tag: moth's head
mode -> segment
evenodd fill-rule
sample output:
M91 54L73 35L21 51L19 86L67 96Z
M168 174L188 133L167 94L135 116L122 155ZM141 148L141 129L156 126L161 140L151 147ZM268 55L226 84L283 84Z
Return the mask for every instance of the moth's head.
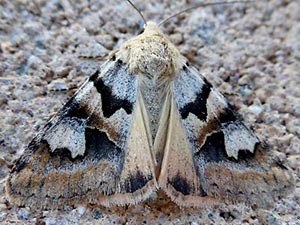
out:
M150 21L146 23L144 27L144 31L138 36L134 37L126 42L120 47L121 56L123 62L128 62L128 67L131 72L135 74L145 74L152 77L155 77L155 80L159 80L162 78L173 77L177 73L178 69L178 58L180 57L180 53L176 48L160 30L159 26L155 23Z
M158 24L154 23L156 22L148 21L150 22L147 22L144 26L143 32L141 33L161 33L161 31Z

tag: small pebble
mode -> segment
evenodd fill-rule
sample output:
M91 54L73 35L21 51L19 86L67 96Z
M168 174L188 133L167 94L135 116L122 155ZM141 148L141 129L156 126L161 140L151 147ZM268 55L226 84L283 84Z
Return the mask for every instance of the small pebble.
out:
M290 166L292 167L290 168L296 169L300 167L300 155L289 155L287 158L288 161Z
M87 45L84 44L79 46L76 51L78 57L93 58L101 57L99 58L101 58L105 56L108 52L108 50L100 44L96 43L90 43Z
M63 91L68 89L68 85L66 84L64 80L60 79L58 79L53 81L49 84L48 84L47 88L49 89L47 90L54 91Z
M58 225L58 221L54 218L48 217L49 218L45 218L45 225Z
M4 93L0 93L0 107L8 103L8 96Z
M97 209L93 209L92 211L92 215L94 219L100 219L102 216L102 212L101 211Z
M266 221L268 225L279 225L279 223L277 217L273 216L275 215L273 214L270 212L269 212L266 217Z
M250 107L249 105L249 110L253 112L253 113L257 115L261 113L263 109L262 108L261 106L255 105L251 105Z
M22 220L26 220L28 219L30 215L30 211L28 209L24 208L20 208L17 212L17 214L18 218Z
M199 223L195 222L191 222L191 225L199 225Z
M290 142L290 144L286 151L289 154L299 154L300 152L300 138L293 136L293 137Z
M0 179L2 179L6 177L8 173L9 169L7 165L7 162L2 158L0 158Z
M83 60L79 62L76 66L76 70L80 73L83 73L81 74L89 76L95 73L99 68L99 64L96 62L92 60Z
M79 206L77 209L78 212L81 217L86 211L86 207L82 206Z

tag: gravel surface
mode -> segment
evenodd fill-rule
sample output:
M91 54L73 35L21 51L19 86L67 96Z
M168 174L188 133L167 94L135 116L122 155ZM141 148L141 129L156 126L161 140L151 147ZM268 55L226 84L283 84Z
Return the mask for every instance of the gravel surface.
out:
M109 52L121 45L124 41L138 34L143 25L142 20L135 11L126 1L50 0L0 0L0 165L0 224L188 224L192 225L209 224L300 224L300 57L300 0L282 0L259 1L249 4L222 5L200 8L174 18L163 26L162 30L167 34L183 55L209 79L229 100L261 138L267 142L274 151L291 169L296 181L296 189L290 196L275 204L272 210L252 209L242 205L204 209L180 208L173 204L160 193L148 201L135 206L106 208L91 206L80 206L73 208L66 206L64 210L44 211L37 209L19 208L10 204L5 197L4 182L12 163L22 152L24 148L50 116L54 114L75 91L104 61ZM134 0L136 6L141 9L148 20L158 22L177 11L188 7L193 1L142 1Z

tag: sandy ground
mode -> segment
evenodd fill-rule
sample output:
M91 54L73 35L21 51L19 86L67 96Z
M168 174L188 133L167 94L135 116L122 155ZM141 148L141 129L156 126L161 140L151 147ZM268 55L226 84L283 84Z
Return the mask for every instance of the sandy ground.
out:
M234 205L226 207L202 209L181 209L171 203L156 196L147 202L135 206L107 208L79 206L75 208L67 207L63 210L43 211L37 209L19 208L10 204L5 197L4 180L13 162L22 152L24 148L50 116L54 114L84 81L104 60L108 53L139 32L144 23L127 1L47 0L0 0L0 163L0 224L189 224L193 225L202 224L300 224L300 119L300 0L282 0L260 1L249 4L222 5L198 9L174 18L162 28L182 53L196 67L223 93L245 118L246 123L254 129L261 139L266 141L274 151L291 169L296 181L296 189L290 196L275 204L271 210L252 209L241 205ZM141 9L147 19L158 22L179 9L184 9L190 1L149 1L145 2L135 0L137 7Z

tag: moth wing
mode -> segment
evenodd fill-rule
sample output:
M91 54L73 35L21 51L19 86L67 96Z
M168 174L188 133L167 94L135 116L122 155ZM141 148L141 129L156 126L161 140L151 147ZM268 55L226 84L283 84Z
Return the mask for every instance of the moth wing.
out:
M120 60L111 59L106 62L77 92L59 112L59 113L50 120L24 151L23 155L19 158L9 175L6 186L9 197L15 204L51 208L57 208L64 204L91 203L106 205L136 203L147 198L157 186L154 173L154 166L150 148L151 145L149 135L150 130L143 100L140 96L137 79L135 75L128 72L124 64Z
M275 200L285 195L293 186L293 180L286 169L271 153L267 147L262 144L253 132L243 124L238 116L224 98L204 77L200 76L195 69L184 66L172 82L167 109L164 113L169 115L167 120L169 124L166 130L167 135L160 175L157 182L177 204L184 206L190 205L203 207L224 202L243 202L249 205L258 205L263 208L270 207Z

